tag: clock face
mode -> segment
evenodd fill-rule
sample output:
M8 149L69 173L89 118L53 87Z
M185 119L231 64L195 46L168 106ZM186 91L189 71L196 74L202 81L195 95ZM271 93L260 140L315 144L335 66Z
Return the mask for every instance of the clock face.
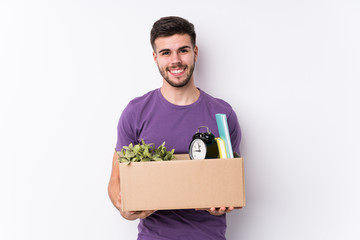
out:
M205 159L206 154L207 150L205 143L200 139L194 139L191 144L190 147L190 155L191 159Z

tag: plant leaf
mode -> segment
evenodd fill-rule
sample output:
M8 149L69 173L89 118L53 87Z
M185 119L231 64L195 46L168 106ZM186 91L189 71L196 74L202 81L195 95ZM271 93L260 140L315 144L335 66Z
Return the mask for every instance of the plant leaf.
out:
M135 145L133 149L134 153L137 154L140 150L141 149L140 145Z
M120 163L128 163L129 162L128 159L124 158L120 158Z

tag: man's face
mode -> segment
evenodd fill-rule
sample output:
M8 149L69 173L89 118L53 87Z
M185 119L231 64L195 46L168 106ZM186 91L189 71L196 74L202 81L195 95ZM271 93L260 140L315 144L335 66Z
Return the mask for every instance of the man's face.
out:
M167 37L160 37L155 40L155 49L153 54L154 60L156 63L162 76L171 86L179 88L187 85L192 78L198 51L197 46L193 47L191 43L191 37L187 34L177 34Z

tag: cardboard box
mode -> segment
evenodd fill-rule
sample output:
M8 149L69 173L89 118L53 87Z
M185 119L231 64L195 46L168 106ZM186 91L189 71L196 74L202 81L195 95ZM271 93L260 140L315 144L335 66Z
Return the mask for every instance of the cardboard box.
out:
M180 209L188 209L218 207L225 206L241 207L245 206L245 199L243 158L221 159L189 160L188 154L181 154L171 161L147 162L134 162L130 164L120 163L120 185L122 201L122 210L127 211L150 210Z

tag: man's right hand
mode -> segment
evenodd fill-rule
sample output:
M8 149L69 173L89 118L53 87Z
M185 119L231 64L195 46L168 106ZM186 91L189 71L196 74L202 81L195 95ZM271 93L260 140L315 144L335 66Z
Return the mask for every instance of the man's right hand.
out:
M119 192L120 188L120 177L119 168L118 155L116 151L115 150L113 157L112 171L108 187L108 193L111 200L113 204L118 210L123 217L128 220L143 219L151 215L151 214L156 211L122 211L121 208L121 196Z
M121 208L121 195L120 192L117 200L115 204L116 208L120 211L120 213L125 219L129 220L144 219L149 216L153 213L155 212L155 210L143 211L122 211Z

